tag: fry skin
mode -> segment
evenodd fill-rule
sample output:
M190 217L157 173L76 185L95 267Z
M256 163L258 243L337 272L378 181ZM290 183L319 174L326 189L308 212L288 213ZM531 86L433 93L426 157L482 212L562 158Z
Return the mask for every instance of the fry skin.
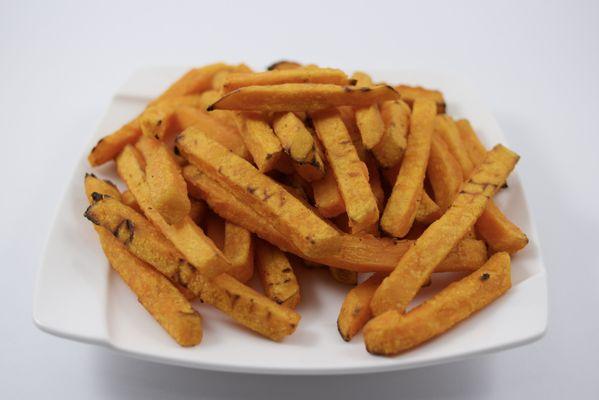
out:
M195 268L207 277L212 277L226 271L231 266L222 253L192 220L189 216L185 216L182 221L176 224L170 225L164 220L158 211L154 209L149 187L146 181L144 172L135 149L128 145L117 158L117 171L120 177L124 180L146 216L174 245Z
M126 145L135 143L142 134L141 128L139 124L139 118L135 118L113 133L102 138L92 150L88 156L88 161L91 166L97 166L105 163L115 158L123 149ZM220 70L228 68L226 64L218 63L191 70L174 83L161 95L150 104L155 104L165 99L199 93L204 90L209 89L213 75Z
M257 268L263 288L267 297L271 299L277 303L289 308L294 309L298 304L300 300L300 288L292 267L286 255L281 250L262 240L256 240L256 264Z
M468 276L450 285L430 299L408 313L404 315L397 309L388 311L371 320L364 328L364 337L367 351L373 354L384 355L394 355L417 346L445 332L474 313L491 303L506 292L511 287L510 266L510 257L506 252L494 254L480 269Z
M345 85L349 85L349 80L346 74L341 70L329 68L294 68L296 69L275 70L257 73L231 73L224 79L223 86L223 93L227 93L240 88L250 86L256 86L275 85L291 83L301 83L324 84Z
M432 138L429 161L427 168L427 175L434 193L435 202L440 208L442 212L448 209L459 191L464 179L461 167L450 151L447 145L436 131Z
M375 157L381 166L385 168L390 168L400 163L407 144L407 139L410 120L410 107L402 100L383 102L380 107L380 112L385 126L383 135L378 143L372 147L372 152Z
M232 153L200 131L188 129L179 135L176 142L181 151L191 163L199 167L203 172L223 186L227 188L235 198L251 207L258 214L267 219L280 234L287 237L291 243L305 255L317 256L323 253L335 252L337 248L337 238L339 234L336 230L320 218L309 208L273 180L256 170L251 164ZM245 226L237 221L230 220L240 225Z
M151 137L141 137L136 146L142 154L146 162L146 180L149 190L152 204L168 224L177 224L190 214L191 205L187 193L187 185L181 174L180 168L166 146L157 140Z
M181 107L176 110L175 115L182 131L193 126L200 129L212 138L220 143L241 157L250 160L251 156L240 135L236 125L232 126L224 123L220 120L202 111L189 107Z
M237 116L239 131L245 145L249 151L255 164L257 165L259 171L265 173L275 168L279 163L283 155L283 149L279 140L263 115L256 113L239 113Z
M208 108L208 111L223 109L232 110L274 112L293 111L315 111L332 107L347 105L352 106L366 106L375 103L399 98L399 94L391 87L382 85L365 88L358 88L351 86L342 86L326 84L315 84L291 83L287 84L264 86L250 86L238 89L226 94Z
M367 149L371 149L379 143L385 131L385 125L377 104L372 104L370 105L356 108L355 113L356 122L360 132L363 144ZM372 79L368 75L362 72L355 72L352 77L356 80L356 86L369 88L373 86Z
M377 290L371 303L371 307L374 315L379 315L386 311L393 309L403 312L420 288L430 276L431 273L467 233L486 208L488 201L503 184L514 167L520 157L502 145L496 145L486 156L484 161L464 184L452 205L443 216L429 226L415 243L401 259L392 273L382 283Z
M417 86L416 87L405 85L399 85L394 87L400 94L402 100L412 107L416 99L427 99L431 100L435 102L437 106L437 114L444 114L446 111L446 104L443 95L440 91L427 89Z
M512 254L524 248L528 243L528 239L521 229L508 219L495 204L492 200L477 222L475 226L477 232L489 245L492 250L497 252L504 251ZM461 120L456 122L461 138L470 158L475 165L479 165L483 160L486 151L470 124L468 120Z
M395 237L402 237L407 234L414 221L422 193L424 177L428 162L434 125L435 105L432 101L417 99L414 104L410 123L411 125L407 146L396 181L381 218L381 228Z
M365 281L349 291L344 300L338 317L337 324L338 330L343 340L350 341L362 328L370 319L372 315L370 308L370 302L374 293L386 275L382 273L376 273Z
M462 141L457 127L452 118L447 115L438 115L435 120L435 133L439 135L445 142L449 150L459 164L462 170L464 178L469 177L474 168L474 164L470 159L466 150L462 143Z
M357 233L366 230L378 221L379 213L376 200L368 181L368 175L366 166L359 158L343 121L335 109L316 113L312 115L317 134L326 151L326 157L333 172L350 221L352 232Z
M290 156L294 163L294 166L299 175L309 182L315 181L320 179L324 176L325 170L322 156L318 150L311 132L305 126L303 122L293 113L289 112L276 115L273 120L273 129L281 144L286 153Z
M181 292L162 275L147 264L134 256L109 232L101 227L97 230L103 250L112 267L116 271L135 294L142 305L179 345L187 347L199 344L202 338L202 324L201 317L193 308Z

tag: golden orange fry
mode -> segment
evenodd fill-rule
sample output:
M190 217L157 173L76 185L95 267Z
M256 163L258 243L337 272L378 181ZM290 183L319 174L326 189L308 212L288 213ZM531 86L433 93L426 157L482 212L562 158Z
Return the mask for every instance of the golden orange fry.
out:
M401 259L395 269L383 282L377 290L371 304L372 311L376 316L391 309L397 309L402 313L433 271L467 233L486 208L488 201L503 184L520 157L502 145L497 145L487 155L484 161L463 185L460 192L449 209L443 216L428 227Z
M498 253L493 256L480 269L459 281L453 283L424 303L404 315L400 310L394 309L388 311L371 320L364 328L364 337L367 350L372 354L387 355L394 355L417 346L445 332L458 323L466 319L472 314L491 303L503 294L511 287L510 266L510 256L506 253Z
M416 213L415 220L416 222L427 225L430 224L439 218L442 214L441 208L430 197L424 189L422 193L420 202Z
M360 132L363 144L367 149L371 149L379 143L385 131L385 125L378 106L376 103L371 105L356 108L355 113L356 122ZM352 78L356 80L355 86L368 88L373 86L372 80L369 75L362 72L357 72L353 74Z
M256 73L232 73L227 76L223 83L223 89L225 93L244 87L251 86L256 86L275 85L291 83L301 83L324 84L345 85L349 85L349 80L346 74L342 70L327 68L297 68L295 69L275 70Z
M321 216L329 218L337 216L345 212L345 204L338 188L337 182L331 168L326 168L324 177L321 179L312 183L315 205L318 212Z
M298 305L300 300L300 288L292 266L284 252L268 243L258 239L256 245L256 263L262 286L267 297L279 304L292 309Z
M238 113L238 128L245 145L251 154L254 162L260 171L264 173L274 169L280 163L284 153L280 142L267 120L266 116L258 113L246 113Z
M399 98L399 94L391 87L383 85L375 86L368 88L358 88L351 86L342 86L327 84L315 84L292 83L287 84L264 86L248 86L233 91L225 95L209 107L208 111L220 109L250 111L276 112L297 111L315 111L328 108L346 105L353 106L367 106L375 103Z
M464 178L460 165L449 150L447 145L437 132L435 132L432 139L429 160L427 168L427 175L434 193L435 202L443 212L449 208L460 189Z
M447 115L438 115L435 120L435 133L439 135L446 143L450 152L455 158L461 167L464 178L468 178L474 169L474 165L467 153L466 148L463 146L459 131L453 119Z
M435 102L437 107L437 113L442 114L446 112L446 105L443 94L437 90L432 90L417 86L399 85L394 87L400 94L402 100L412 107L416 99L427 99L431 100Z
M343 199L353 232L365 231L378 221L379 212L374 195L368 181L368 173L365 164L360 160L344 123L336 109L326 110L312 114L314 125L321 143L325 149L327 159L336 179L340 194Z
M385 168L389 168L399 164L401 160L407 145L407 139L410 121L410 108L406 103L401 100L384 102L380 106L381 115L385 125L385 129L381 140L372 148L372 152L381 166Z
M381 228L395 237L402 237L408 233L414 221L423 189L423 183L428 162L434 125L435 105L432 101L417 99L414 104L410 122L411 126L407 146L396 181L381 218Z

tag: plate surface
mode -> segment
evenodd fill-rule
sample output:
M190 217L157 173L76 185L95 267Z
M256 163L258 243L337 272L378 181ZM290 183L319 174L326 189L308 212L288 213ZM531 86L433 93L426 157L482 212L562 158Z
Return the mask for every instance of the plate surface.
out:
M97 344L143 359L210 370L274 374L309 375L367 373L411 368L456 360L526 344L540 338L544 334L547 324L547 303L546 274L541 258L538 239L521 182L516 171L508 180L509 187L495 197L502 210L528 234L531 243L512 259L513 288L499 300L445 334L416 349L392 358L372 356L365 351L361 335L349 343L343 342L336 329L336 318L347 287L333 282L326 270L298 270L303 299L298 309L303 318L296 332L281 343L273 343L234 324L229 318L204 304L195 304L204 320L204 338L201 344L193 348L180 348L141 306L133 294L110 268L102 252L94 230L82 215L87 206L83 186L83 175L91 170L84 157L99 138L116 129L143 110L147 101L161 92L171 82L184 72L186 68L147 68L137 72L118 92L76 167L54 221L42 259L34 296L34 321L39 328L49 333L69 339ZM439 89L444 92L451 116L469 118L486 146L505 141L497 122L483 106L468 84L453 77L422 71L371 71L376 79L396 83L416 84ZM436 274L431 285L414 302L419 302L444 286L451 277L446 274ZM114 165L110 164L92 171L100 176L115 180Z

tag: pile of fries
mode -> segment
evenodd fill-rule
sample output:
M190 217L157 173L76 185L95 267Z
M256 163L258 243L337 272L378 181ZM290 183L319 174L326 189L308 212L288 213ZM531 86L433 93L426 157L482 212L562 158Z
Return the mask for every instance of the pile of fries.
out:
M214 64L190 70L125 126L100 140L88 156L92 167L113 160L127 190L120 192L114 184L87 173L84 186L90 203L84 216L93 223L110 264L136 295L140 302L178 344L191 347L202 340L202 319L191 303L195 298L215 307L242 325L276 342L296 331L301 317L294 309L301 302L301 290L296 274L297 268L320 266L330 269L332 279L349 286L337 323L340 336L348 342L362 329L367 350L373 354L396 355L439 335L504 294L510 286L510 257L528 244L527 236L501 212L491 199L504 183L520 157L502 145L485 150L467 119L455 121L447 113L442 92L416 87L375 82L361 71L349 76L341 70L283 61L256 73L245 65ZM467 272L449 286L414 309L406 309L422 287L438 272ZM262 294L247 285L256 269L262 288Z

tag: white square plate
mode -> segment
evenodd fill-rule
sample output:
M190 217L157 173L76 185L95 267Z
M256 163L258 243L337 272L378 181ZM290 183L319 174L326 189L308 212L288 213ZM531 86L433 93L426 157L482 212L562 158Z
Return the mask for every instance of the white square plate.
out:
M445 334L416 349L392 358L373 356L366 352L360 335L348 343L344 342L337 332L336 321L338 312L347 288L332 281L327 271L309 270L299 272L303 300L298 308L303 318L296 332L281 343L274 343L234 324L229 318L206 305L195 304L204 319L204 339L200 345L192 348L181 348L169 337L136 300L135 296L109 267L90 223L84 219L83 213L87 206L83 186L84 173L91 171L85 156L100 137L116 129L143 109L148 100L160 93L168 84L184 72L184 68L148 68L137 72L116 95L88 147L82 149L82 157L75 170L52 227L39 271L34 300L34 321L39 328L51 334L75 340L102 345L123 353L149 360L210 370L276 374L346 374L398 370L451 361L522 345L536 340L544 334L547 324L547 299L545 270L541 259L538 239L526 201L523 186L516 172L508 180L509 188L502 191L496 200L506 214L528 234L531 243L512 259L513 288L499 300ZM375 79L396 83L417 84L440 89L446 95L449 113L455 117L468 117L487 146L505 141L497 122L482 105L469 85L458 79L428 72L401 71L373 72ZM447 277L433 277L433 284L416 301L430 295L447 283ZM93 171L100 176L115 179L114 165L107 165Z

